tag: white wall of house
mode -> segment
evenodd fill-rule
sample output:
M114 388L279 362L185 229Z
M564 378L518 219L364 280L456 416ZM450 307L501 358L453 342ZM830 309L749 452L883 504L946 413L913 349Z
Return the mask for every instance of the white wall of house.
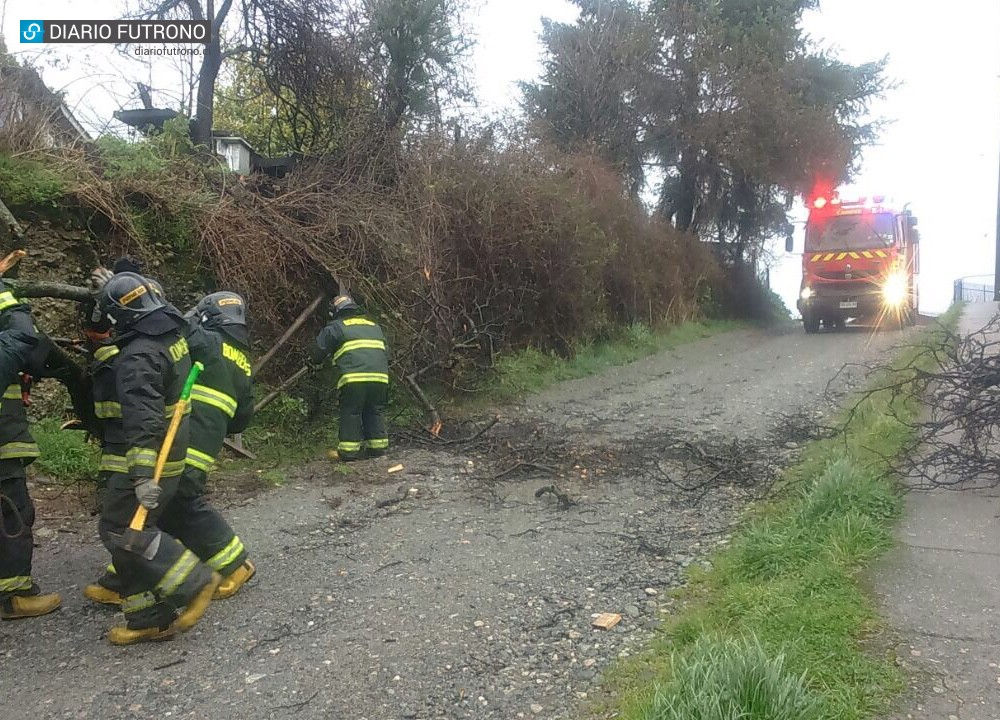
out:
M224 159L228 167L234 172L241 174L250 174L251 149L241 138L214 138L215 153Z

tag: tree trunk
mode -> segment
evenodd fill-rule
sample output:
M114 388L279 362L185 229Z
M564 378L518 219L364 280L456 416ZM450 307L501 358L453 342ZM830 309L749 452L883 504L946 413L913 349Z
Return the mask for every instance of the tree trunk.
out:
M202 145L211 148L211 138L214 115L214 90L223 59L220 37L222 26L234 0L224 0L217 14L214 13L214 0L208 0L206 16L212 21L211 40L205 47L205 54L199 74L196 108L196 117L192 135L192 139L196 145Z
M697 151L691 147L683 152L680 167L679 192L674 204L674 223L677 230L686 231L690 229L693 221L696 202L698 176L695 156Z
M211 148L211 137L214 112L214 93L216 80L221 67L222 58L220 45L217 38L213 35L212 42L206 46L206 53L200 70L196 106L196 117L192 137L193 142L197 145L201 145Z

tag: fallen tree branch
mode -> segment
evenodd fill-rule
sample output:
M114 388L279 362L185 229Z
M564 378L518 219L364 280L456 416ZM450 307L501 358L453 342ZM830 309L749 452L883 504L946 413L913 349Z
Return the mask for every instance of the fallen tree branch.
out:
M13 249L21 249L25 246L24 237L24 233L22 228L6 205L0 199L0 222L8 235L9 234L13 242Z
M11 287L17 296L23 298L50 298L67 300L84 303L90 301L93 297L88 289L81 287L57 282L24 280L9 278L5 278L4 283Z
M254 370L255 375L259 374L262 370L273 358L277 352L305 323L313 314L326 297L326 294L319 294L302 312L281 336L271 348L259 359Z

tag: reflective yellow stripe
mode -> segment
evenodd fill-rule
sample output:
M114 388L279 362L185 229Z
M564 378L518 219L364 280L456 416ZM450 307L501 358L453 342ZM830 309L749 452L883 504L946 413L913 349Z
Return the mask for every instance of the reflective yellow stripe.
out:
M94 406L96 416L101 419L114 418L122 418L122 412L121 404L113 401L95 401Z
M164 575L156 586L156 590L160 591L161 595L168 596L174 593L188 577L198 564L198 559L190 550L186 550L174 564Z
M19 300L9 291L0 292L0 311L3 311L15 305L21 304Z
M108 346L104 346L97 349L94 353L94 358L100 362L105 362L112 357L119 353L119 347L112 345Z
M366 326L374 326L377 324L372 321L362 318L350 318L343 321L344 325L349 326L363 325Z
M209 472L214 465L215 460L212 456L190 447L187 449L186 464L196 468L205 472Z
M190 400L201 402L217 408L231 418L235 415L238 403L232 396L204 385L195 384L192 389Z
M157 456L157 452L153 450L145 448L132 448L127 451L126 457L127 463L129 467L138 466L155 467Z
M824 261L829 261L833 259L835 255L835 253L829 253L824 257Z
M333 356L334 362L343 355L348 352L359 349L367 349L386 350L385 342L380 340L352 340L344 343L336 352Z
M361 450L362 446L362 442L356 442L342 441L338 443L338 450L346 452L357 452Z
M113 564L108 564L106 567L106 571L111 574L117 574L116 570Z
M6 578L0 578L0 592L12 592L22 590L30 590L32 586L31 576L13 576Z
M175 404L165 406L165 417L168 419L172 418L177 406L176 402ZM189 402L185 407L184 416L191 414L191 406Z
M855 252L850 252L850 257L853 259L860 259L860 256Z
M36 443L32 442L11 442L0 446L0 459L36 458L41 454Z
M122 601L122 609L125 614L137 612L155 605L156 599L153 593L147 591L138 594L125 597Z
M220 551L209 559L206 564L214 570L219 571L231 564L244 552L245 548L238 536L234 536L224 549Z
M117 455L107 454L102 454L100 460L98 470L104 472L127 473L129 468L126 457Z
M186 460L181 460L166 462L160 477L167 478L174 477L182 473L186 464Z
M389 384L389 376L385 373L365 373L359 372L357 373L348 373L341 376L337 386L339 388L347 384L362 382L372 382Z
M815 262L820 260L822 257L822 253L819 253L815 254L811 257L811 261Z
M875 253L878 257L883 258L887 257L887 255L884 251L880 250L876 250Z
M11 384L13 385L8 386L4 392L3 397L5 399L21 399L21 392L20 385L16 384Z
M367 446L372 449L387 449L389 446L389 438L384 438L382 439L370 439L366 441Z
M869 259L873 258L873 256L871 252L867 251L863 251L862 254L864 257Z

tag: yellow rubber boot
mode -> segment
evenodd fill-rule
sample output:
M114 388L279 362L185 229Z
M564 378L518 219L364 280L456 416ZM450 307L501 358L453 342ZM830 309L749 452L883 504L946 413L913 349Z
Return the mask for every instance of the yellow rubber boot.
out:
M109 589L97 583L87 584L83 591L84 597L94 602L107 605L120 606L122 602L122 598L118 592Z
M247 560L231 574L223 579L216 590L212 600L228 599L237 593L244 584L254 577L256 570L255 566L251 561Z
M107 637L111 644L118 646L124 646L147 642L159 642L172 639L176 634L176 629L172 625L164 629L156 628L130 629L125 626L116 626L110 630Z
M56 593L31 595L11 596L5 601L0 603L0 620L11 620L41 616L55 611L61 604L61 597Z
M186 632L195 626L203 616L212 600L215 593L223 578L217 573L213 572L210 580L187 605L171 626L182 632Z

